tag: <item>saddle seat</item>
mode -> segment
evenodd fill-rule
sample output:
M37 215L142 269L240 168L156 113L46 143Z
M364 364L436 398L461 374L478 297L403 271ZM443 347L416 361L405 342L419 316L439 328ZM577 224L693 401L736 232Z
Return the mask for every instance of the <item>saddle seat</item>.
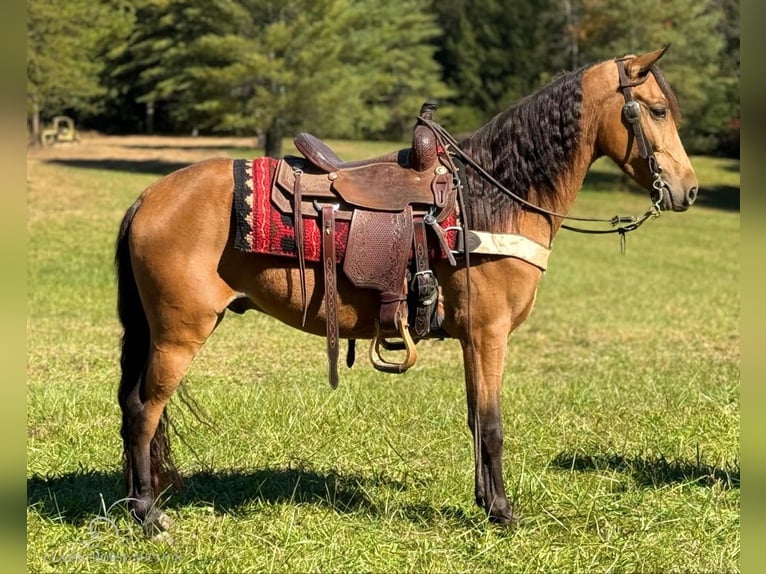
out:
M435 277L428 267L427 227L432 230L450 261L454 263L439 223L455 211L457 190L451 162L432 129L421 118L430 120L435 106L426 102L413 129L413 147L366 160L345 162L326 144L311 134L301 133L293 140L304 158L285 156L278 164L272 189L272 201L281 212L292 217L294 222L296 253L299 263L304 322L307 310L303 248L303 218L317 218L321 230L325 307L331 386L336 387L338 345L336 264L334 239L335 220L351 221L342 270L356 287L377 290L380 294L380 310L370 351L370 358L375 369L399 374L413 365L417 356L413 338L423 338L440 325L439 319L434 317L438 301L438 289ZM381 357L380 347L401 348L407 353L403 362L391 362ZM401 344L385 341L390 336L402 338ZM408 321L409 314L416 316L411 328Z
M408 150L395 151L384 155L369 159L349 161L344 161L324 142L310 133L301 132L294 139L294 144L301 154L315 166L325 172L333 172L381 163L396 163L403 164L407 162Z

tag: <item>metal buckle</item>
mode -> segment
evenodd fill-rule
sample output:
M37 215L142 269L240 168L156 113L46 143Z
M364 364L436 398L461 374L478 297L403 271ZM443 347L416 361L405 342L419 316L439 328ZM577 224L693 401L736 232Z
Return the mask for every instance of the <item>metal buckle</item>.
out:
M315 210L320 214L324 206L321 204L315 199L313 201L313 206ZM339 204L335 203L330 205L335 213L339 208Z
M424 305L429 305L433 303L435 295L438 293L438 282L432 270L426 269L415 273L410 281L410 289L418 294L419 304ZM421 283L417 282L419 277L425 280ZM422 290L426 290L427 294L420 295Z
M628 123L633 124L637 124L640 120L641 114L641 110L640 106L636 100L630 100L624 104L623 109L623 114Z
M457 249L452 249L450 250L452 254L462 254L462 233L463 229L459 226L449 226L442 229L445 234L451 231L455 231L457 233L455 245Z

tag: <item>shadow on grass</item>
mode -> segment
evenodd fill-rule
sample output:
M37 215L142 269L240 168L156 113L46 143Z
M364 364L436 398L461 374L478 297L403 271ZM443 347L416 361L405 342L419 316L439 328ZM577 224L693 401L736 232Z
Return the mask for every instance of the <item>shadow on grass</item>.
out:
M586 175L583 186L595 191L630 191L638 193L645 193L645 191L626 175L619 171L611 172L592 169Z
M262 146L258 146L254 141L252 146L245 143L234 143L230 145L203 145L205 146L179 144L170 146L158 144L154 145L150 144L131 144L121 146L127 149L164 151L174 151L172 150L201 152L208 154L210 158L219 157L224 157L220 154L227 152L229 157L249 159L253 158L262 157L264 153ZM289 144L283 147L283 154L288 154L295 155L299 152Z
M695 204L725 210L736 211L740 211L740 186L719 185L710 187L701 187Z
M375 506L365 492L372 488L384 487L396 490L404 490L408 487L402 482L379 476L367 477L356 475L343 475L333 472L322 473L309 470L289 468L268 468L251 471L199 472L184 477L184 489L180 492L172 492L163 507L178 508L202 503L213 505L217 512L236 513L239 508L255 501L271 504L312 504L331 508L343 514L361 510L376 514ZM27 505L46 518L78 525L86 523L99 513L102 495L107 508L124 496L121 472L75 472L53 477L33 476L27 480Z
M203 145L178 143L173 145L159 144L127 144L121 143L120 146L129 149L165 150L185 150L213 152L229 151L235 149L242 149L257 150L256 141L253 141L254 145L250 147L242 143L234 143L229 145L225 144L207 144Z
M46 163L85 169L116 171L131 173L152 174L160 176L165 175L182 168L186 167L193 162L178 162L158 160L141 160L119 159L110 158L108 159L55 159L47 160Z
M667 484L680 483L693 483L706 488L717 484L725 489L738 489L740 485L740 473L739 462L722 467L705 464L700 461L676 460L669 461L664 456L650 457L639 456L629 457L617 454L602 454L592 455L562 452L553 459L552 465L561 469L582 472L595 472L607 470L630 474L637 484L644 487L659 487Z

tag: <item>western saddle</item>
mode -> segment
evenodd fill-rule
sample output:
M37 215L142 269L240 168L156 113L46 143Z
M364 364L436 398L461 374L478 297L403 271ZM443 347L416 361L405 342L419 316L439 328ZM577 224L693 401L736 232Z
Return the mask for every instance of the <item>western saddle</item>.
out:
M293 216L296 250L299 264L304 324L307 310L304 249L304 218L317 218L321 234L321 260L324 277L324 297L330 385L338 385L337 267L336 263L335 220L350 221L343 271L355 287L377 290L380 294L380 307L369 354L374 367L384 372L401 373L413 365L417 357L415 342L439 329L444 315L439 309L438 283L429 265L428 228L446 257L455 264L440 223L456 211L457 177L455 166L436 134L428 125L436 106L425 102L413 130L412 147L367 160L343 162L323 141L308 133L300 133L293 142L304 157L285 156L278 164L271 198L280 211ZM405 350L403 362L390 362L381 355L381 346L388 350ZM346 361L353 365L353 340ZM401 341L389 341L390 336Z

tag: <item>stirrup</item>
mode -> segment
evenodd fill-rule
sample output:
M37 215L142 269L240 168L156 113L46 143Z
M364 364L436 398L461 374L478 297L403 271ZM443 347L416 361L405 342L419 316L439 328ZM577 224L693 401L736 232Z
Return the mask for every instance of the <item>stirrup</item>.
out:
M387 351L402 351L406 350L406 345L404 341L400 340L389 340L385 338L382 338L380 343L383 348Z
M370 346L370 359L375 369L388 373L399 374L404 372L414 365L417 359L417 353L414 342L409 332L408 326L404 319L400 319L399 324L399 331L406 353L404 361L400 363L389 362L382 357L380 350L381 344L386 340L382 337L378 319L375 322L375 334ZM385 342L384 348L391 343Z

